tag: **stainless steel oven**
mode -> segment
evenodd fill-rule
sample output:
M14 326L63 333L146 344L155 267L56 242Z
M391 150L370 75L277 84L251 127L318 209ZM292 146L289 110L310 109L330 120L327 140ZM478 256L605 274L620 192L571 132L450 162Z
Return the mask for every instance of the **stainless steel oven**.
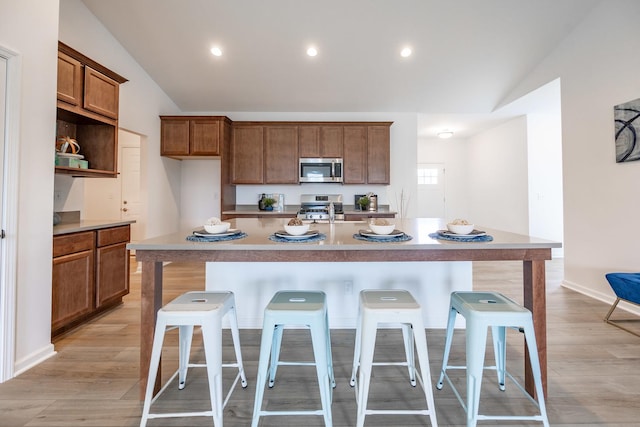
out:
M343 158L300 158L299 165L299 183L311 182L313 183L324 182L328 182L343 183Z

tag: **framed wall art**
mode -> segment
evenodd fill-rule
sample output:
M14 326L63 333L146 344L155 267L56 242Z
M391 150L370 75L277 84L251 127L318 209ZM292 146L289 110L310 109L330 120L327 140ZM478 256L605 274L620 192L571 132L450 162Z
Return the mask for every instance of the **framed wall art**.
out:
M616 163L640 160L640 99L636 99L622 104L616 105L614 109L615 139Z

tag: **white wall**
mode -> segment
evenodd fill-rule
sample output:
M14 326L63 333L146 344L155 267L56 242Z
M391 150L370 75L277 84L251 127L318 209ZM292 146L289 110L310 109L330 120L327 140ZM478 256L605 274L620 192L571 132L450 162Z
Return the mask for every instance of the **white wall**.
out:
M19 114L19 139L8 142L19 146L19 202L17 208L19 221L17 230L7 230L7 239L17 239L17 275L15 331L15 371L18 373L52 354L54 349L50 342L52 230L55 116L58 16L58 1L45 2L32 0L14 1L0 0L0 45L19 54L22 60L20 111L11 113Z
M527 235L529 230L527 161L527 129L525 117L518 117L469 139L468 148L469 210L473 215L472 222L489 227Z
M629 234L613 232L621 224L640 216L640 200L637 196L640 179L640 162L615 164L613 106L640 97L640 82L637 71L640 67L640 28L640 2L633 0L606 0L596 6L582 24L543 62L522 83L509 97L514 99L542 84L560 77L562 88L562 126L564 197L564 223L565 285L605 300L612 300L613 295L604 277L605 273L613 271L639 271L640 240L634 231Z
M220 165L221 161L218 159L210 159L206 160L183 160L181 170L181 189L180 224L181 228L191 228L202 225L208 218L213 216L220 217Z
M142 135L141 160L141 187L146 189L146 204L148 211L146 229L146 238L176 231L179 225L180 208L181 162L160 157L160 124L159 115L180 113L178 108L129 54L84 5L80 0L60 0L60 40L129 80L120 86L119 126L124 129ZM77 206L75 192L83 193L82 180L75 179L71 187L66 188L71 202L56 210L82 210L82 204ZM61 178L56 177L56 189Z

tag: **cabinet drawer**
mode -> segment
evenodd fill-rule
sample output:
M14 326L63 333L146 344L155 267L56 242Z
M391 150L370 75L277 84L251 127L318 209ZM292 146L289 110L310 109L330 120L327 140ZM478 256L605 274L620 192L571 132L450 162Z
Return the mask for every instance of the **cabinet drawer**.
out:
M92 230L87 232L83 232L57 236L54 236L53 241L53 257L57 257L60 256L93 249L95 246L95 234Z
M130 226L126 225L127 226L123 226L105 229L101 229L97 231L97 247L101 247L118 243L128 242L130 238Z

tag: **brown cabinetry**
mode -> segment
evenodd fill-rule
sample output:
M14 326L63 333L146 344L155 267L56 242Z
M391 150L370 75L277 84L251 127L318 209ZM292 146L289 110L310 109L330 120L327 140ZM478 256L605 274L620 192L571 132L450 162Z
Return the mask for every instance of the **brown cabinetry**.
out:
M67 325L89 314L94 309L94 262L95 232L82 232L53 238L52 294L52 334Z
M239 125L233 127L233 134L231 146L231 181L235 184L262 184L264 181L263 164L264 160L264 130L262 126L248 125Z
M296 184L299 182L298 173L298 130L297 126L265 126L265 151L264 156L265 184Z
M76 140L80 146L80 153L88 163L88 169L81 169L77 167L56 166L56 173L93 177L117 177L117 144L119 85L127 80L59 41L57 80L57 115L56 138L69 137Z
M344 126L344 176L343 180L344 184L366 184L366 160L367 138L367 126Z
M356 126L344 126L344 184L390 184L390 124L382 124L380 125Z
M367 139L367 184L390 184L390 130L389 126L368 126Z
M97 231L96 268L96 308L100 308L115 302L119 302L123 296L129 293L129 256L126 246L130 239L130 226L125 226L106 229Z
M123 296L129 293L129 255L125 245L129 242L130 225L53 236L52 307L52 318L51 329L53 337L78 324L97 313L120 302Z
M231 124L229 118L218 116L204 117L174 116L161 116L161 155L178 159L216 157L221 156L221 149L225 136L230 132Z
M343 155L343 130L342 126L322 125L324 126L299 126L299 156L307 158L341 158Z

